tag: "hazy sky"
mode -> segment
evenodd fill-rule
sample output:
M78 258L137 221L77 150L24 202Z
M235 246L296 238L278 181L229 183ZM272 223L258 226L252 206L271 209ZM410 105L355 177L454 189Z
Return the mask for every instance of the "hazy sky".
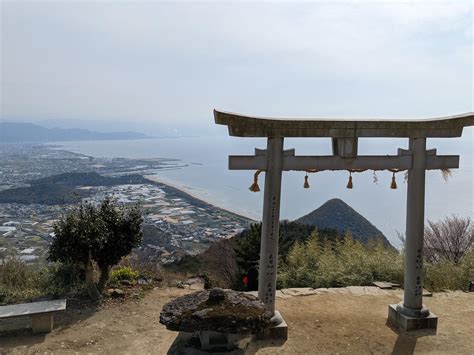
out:
M147 121L175 127L211 127L213 108L259 115L296 116L438 116L473 111L473 6L470 0L450 1L379 1L259 2L215 2L63 1L49 2L1 1L1 118L5 120L78 119L116 121Z

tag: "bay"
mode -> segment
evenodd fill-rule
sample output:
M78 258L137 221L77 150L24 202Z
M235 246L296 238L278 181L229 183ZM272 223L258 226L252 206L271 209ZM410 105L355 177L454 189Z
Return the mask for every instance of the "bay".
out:
M55 142L62 149L95 157L148 158L165 158L178 159L188 165L182 168L159 170L155 176L159 180L182 189L203 200L254 219L260 220L262 211L264 177L262 173L259 182L263 192L253 193L248 190L253 180L253 171L228 171L228 155L252 155L255 148L266 148L266 139L213 136L211 137L191 137L127 140ZM284 172L282 186L281 219L295 219L313 210L331 198L340 198L365 217L384 233L393 245L400 247L397 233L405 230L406 192L406 185L403 172L396 174L398 189L390 190L391 172L376 172L377 182L374 182L373 171L353 174L354 189L346 189L348 173L327 171L309 175L310 189L303 189L304 172ZM446 183L440 171L428 171L426 182L426 203L425 214L427 220L437 220L453 214L472 218L474 214L473 198L474 184L473 170L474 156L474 129L470 128L464 130L463 137L454 139L428 139L428 148L438 148L438 154L461 154L460 167L454 171ZM375 154L379 155L396 154L397 148L407 148L407 139L384 139L370 138L359 140L359 154ZM306 139L285 139L285 148L296 148L296 155L331 155L331 143L329 139Z

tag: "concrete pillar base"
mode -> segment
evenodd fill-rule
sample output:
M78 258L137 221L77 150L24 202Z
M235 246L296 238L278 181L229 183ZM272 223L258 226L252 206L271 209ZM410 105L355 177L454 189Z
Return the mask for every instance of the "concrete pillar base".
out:
M400 328L405 331L417 330L426 329L432 329L436 330L437 328L438 317L432 313L428 311L428 315L421 317L415 317L409 316L400 312L400 308L398 304L390 304L388 310L388 320L391 324L396 326Z
M199 337L201 344L201 350L207 351L208 350L225 349L229 351L237 349L245 349L248 344L251 340L251 336L245 335L220 333L211 331L199 331Z
M275 315L272 319L272 325L261 332L254 336L255 340L282 340L286 341L288 338L288 326L278 311L275 311Z
M52 331L53 327L53 315L52 313L49 313L45 314L38 314L32 315L32 328L33 334L48 333Z

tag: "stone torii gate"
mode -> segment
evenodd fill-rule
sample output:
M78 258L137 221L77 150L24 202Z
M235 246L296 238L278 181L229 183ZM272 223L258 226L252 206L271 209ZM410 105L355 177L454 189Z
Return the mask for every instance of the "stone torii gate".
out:
M265 171L265 180L258 291L258 296L281 321L281 317L275 310L275 301L277 270L280 204L282 171L365 170L408 170L406 229L404 298L402 303L389 306L389 320L406 330L428 328L432 329L437 327L437 317L422 305L424 216L425 194L425 171L433 169L450 169L459 167L459 156L444 156L436 154L436 149L426 150L426 139L432 137L461 137L464 126L474 126L474 113L431 119L406 119L400 120L378 119L317 119L305 120L264 118L247 116L214 110L215 124L228 125L229 136L248 137L267 137L267 150L255 149L255 156L229 156L229 170L258 170ZM409 149L398 149L398 155L360 156L357 151L358 139L368 137L409 138ZM332 156L297 156L294 149L284 150L283 146L285 137L332 137Z

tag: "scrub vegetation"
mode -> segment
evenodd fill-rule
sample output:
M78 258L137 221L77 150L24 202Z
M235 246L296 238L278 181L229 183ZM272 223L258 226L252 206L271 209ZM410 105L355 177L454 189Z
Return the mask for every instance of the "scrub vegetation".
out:
M350 235L341 240L322 240L317 232L313 232L310 238L304 242L296 242L291 249L286 259L282 261L279 268L278 281L279 288L298 287L310 287L314 288L327 287L336 287L362 285L370 285L375 281L383 281L403 284L404 264L404 258L403 253L387 247L380 242L371 242L364 244L352 239ZM424 287L432 291L455 290L468 290L470 282L474 280L474 250L470 249L461 260L455 261L442 257L434 261L425 261Z
M282 222L280 230L280 246L278 281L278 288L301 287L335 287L371 285L375 280L403 284L404 264L404 252L387 245L381 240L372 240L366 243L354 239L349 235L342 235L333 230L317 230L312 227L293 222ZM92 259L94 274L92 280L98 280L103 270L109 285L116 287L122 284L133 285L138 279L159 280L169 285L176 285L178 281L193 276L200 276L206 280L206 288L215 286L246 291L247 287L242 281L250 269L258 266L261 227L256 223L235 238L218 242L201 255L184 257L181 262L165 267L159 267L155 264L138 264L129 262L134 258L121 258L132 245L124 242L125 249L112 255L99 266L99 259ZM60 248L65 253L59 262L50 262L46 265L28 264L12 256L3 259L0 265L0 304L17 303L47 296L52 297L82 294L85 298L90 296L90 287L86 281L86 269L80 255L89 256L88 246L79 253L69 239L71 249ZM455 290L468 290L474 278L473 224L471 220L454 217L449 217L441 221L427 223L425 234L430 240L426 247L424 287L432 291ZM114 220L120 220L120 211L113 210L110 200L107 206L103 206L103 212ZM116 244L107 244L105 239L99 242L105 247L116 248ZM51 253L59 253L59 245L53 243ZM97 242L85 235L77 240ZM71 235L62 226L65 241ZM135 214L134 226L140 222L139 214ZM140 235L136 234L135 242L139 240ZM101 254L96 250L92 256ZM436 242L437 235L441 242Z

